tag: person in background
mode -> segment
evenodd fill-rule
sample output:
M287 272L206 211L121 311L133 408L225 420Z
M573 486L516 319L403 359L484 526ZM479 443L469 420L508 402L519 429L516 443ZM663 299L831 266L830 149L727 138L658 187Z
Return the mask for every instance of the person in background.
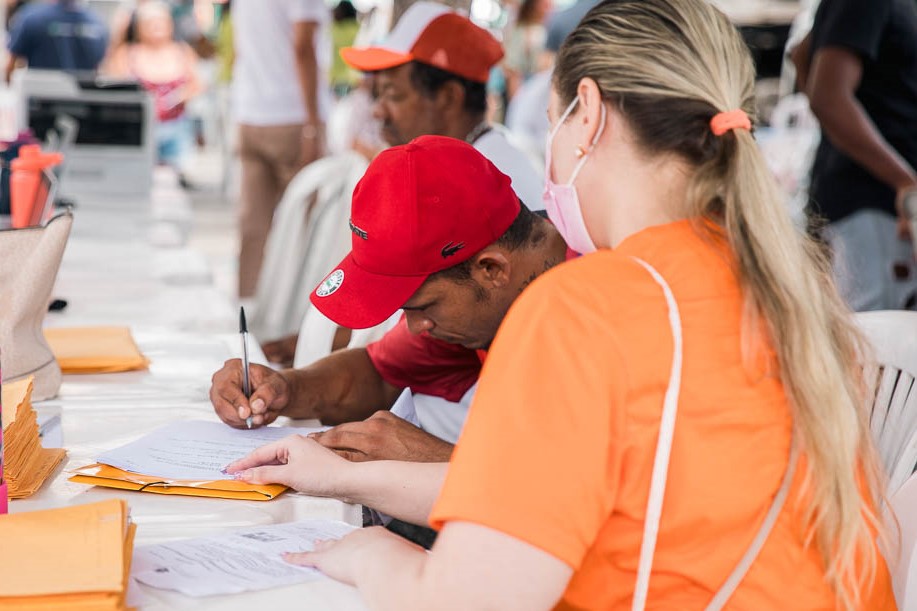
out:
M360 81L360 75L346 64L340 56L340 50L353 44L360 27L357 17L357 12L350 0L341 0L333 10L333 21L331 27L331 35L333 47L332 66L330 73L331 85L337 97L343 97L353 89Z
M18 66L26 66L33 69L60 70L71 72L92 72L97 70L105 55L108 43L108 30L103 21L80 0L52 0L54 1L33 2L17 11L10 25L8 42L9 58L4 77L8 83L13 70Z
M412 4L386 39L378 45L366 48L344 48L342 58L355 69L375 73L378 96L374 112L382 122L383 137L391 145L405 144L422 135L442 135L468 141L513 180L513 189L531 211L541 209L541 174L530 158L507 139L507 131L486 121L486 84L491 70L504 55L499 42L489 33L446 6L432 2L421 1Z
M554 12L547 18L545 47L552 54L556 54L567 37L591 9L598 4L600 0L576 0L573 4L559 11Z
M492 68L486 85L487 99L487 108L485 116L486 120L491 124L498 123L504 123L507 109L507 84L505 72L502 66L498 65Z
M354 87L343 97L337 100L328 125L328 148L330 154L338 154L345 151L356 151L369 162L387 146L381 135L381 123L373 114L376 97L374 82L374 75L357 73L358 80Z
M212 22L214 15L214 8L212 0L168 0L175 29L174 34L176 40L187 42L195 51L200 59L208 59L214 55L215 48L212 42L205 33L202 27L202 23Z
M917 4L912 0L876 0L867 4L853 0L823 0L816 11L811 32L791 54L796 66L798 86L809 96L811 108L821 125L822 136L812 168L810 194L812 213L828 222L822 232L832 250L836 278L847 301L856 310L917 308L917 268L908 264L913 258L912 246L906 237L907 223L901 203L907 194L917 190ZM896 220L901 236L896 236Z
M567 39L558 56L549 115L551 120L545 197L549 215L569 245L585 254L537 278L514 303L496 335L462 436L448 465L357 464L339 458L312 440L295 435L264 447L226 469L246 482L283 482L306 492L338 495L344 488L387 489L403 511L442 530L430 554L378 528L363 529L286 558L357 587L369 607L399 609L495 609L720 609L797 609L894 610L895 604L887 568L877 545L882 474L867 422L861 335L831 280L821 245L795 228L752 132L755 107L755 67L736 27L706 0L609 0L596 6Z
M157 120L155 127L158 162L174 167L183 186L188 186L186 175L188 159L194 140L192 126L186 112L186 103L201 91L196 69L197 56L187 43L176 41L173 37L173 24L170 10L165 3L154 0L148 0L139 6L136 12L136 30L137 42L121 45L116 51L109 64L109 70L114 76L135 78L153 96Z
M375 95L374 115L382 124L382 137L390 146L405 144L421 135L442 135L469 142L512 180L513 189L530 210L541 210L542 176L531 157L520 149L504 128L489 123L486 118L486 83L491 70L502 57L502 48L492 35L444 5L422 1L412 4L391 32L379 45L365 48L344 48L341 56L350 66L373 75ZM271 340L262 347L272 363L292 362L297 336Z
M508 31L504 43L506 54L503 64L507 85L508 98L512 100L521 85L534 75L550 66L550 58L545 56L546 29L544 22L551 8L551 0L524 0L519 9L515 24Z
M153 0L163 2L168 6L173 24L173 38L177 41L186 43L194 49L199 58L208 59L213 55L214 47L202 31L201 24L213 20L214 8L212 0ZM126 44L138 42L137 21L137 9L150 0L120 0L110 20L111 33L108 56L112 57L120 47Z
M324 150L324 126L331 102L327 73L330 63L331 43L328 32L330 12L321 0L234 0L232 21L235 56L233 79L233 115L239 126L239 153L241 160L240 243L238 286L239 298L248 298L254 294L263 258L263 253L275 209L291 179L303 167L320 157Z
M6 8L5 17L6 19L5 24L8 32L13 19L18 12L33 0L3 0L5 4L5 10Z
M216 82L219 88L230 88L232 81L232 77L235 55L232 31L232 0L226 0L219 8L216 19L214 38L215 57L217 62Z
M544 144L548 131L548 123L545 111L549 102L554 57L565 39L588 11L597 4L598 0L578 0L574 4L549 16L545 44L545 51L542 56L547 67L527 80L516 92L510 101L506 111L506 126L526 149L542 161L544 157Z

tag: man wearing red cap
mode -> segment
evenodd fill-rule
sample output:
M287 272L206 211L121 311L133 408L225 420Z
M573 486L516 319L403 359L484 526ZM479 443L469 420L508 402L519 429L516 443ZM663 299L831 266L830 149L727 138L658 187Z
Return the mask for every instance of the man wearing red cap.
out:
M422 135L448 136L469 142L511 179L513 188L530 210L544 209L541 200L543 181L537 165L508 139L508 131L499 126L491 126L486 120L486 84L490 71L503 57L502 45L490 34L447 6L422 0L411 5L384 41L373 47L342 49L341 56L347 64L359 70L376 74L378 96L373 114L382 122L382 135L390 145L403 145Z
M504 57L501 45L491 34L443 4L421 1L413 3L386 38L376 46L342 49L341 56L352 67L375 75L378 95L373 110L375 117L382 122L382 134L389 146L403 145L420 136L427 135L447 136L468 142L511 179L514 191L530 210L542 210L543 175L534 161L515 144L507 129L486 122L486 83L490 69ZM272 362L293 362L298 337L294 335L269 342L262 347Z
M480 372L482 351L489 347L506 312L524 287L541 273L564 260L568 252L562 237L548 221L524 208L510 185L510 179L468 144L451 138L428 136L385 151L374 160L354 192L351 217L352 251L311 294L312 304L337 323L353 329L378 325L400 308L406 313L401 322L378 342L365 348L339 351L305 368L278 371L252 364L250 374L253 391L250 401L243 396L240 360L229 361L214 376L210 395L216 412L228 424L241 428L250 414L258 426L272 422L279 414L295 418L318 418L330 424L354 421L323 434L318 440L354 459L393 459L436 462L448 460L453 446L388 413L403 388L456 401L475 383Z

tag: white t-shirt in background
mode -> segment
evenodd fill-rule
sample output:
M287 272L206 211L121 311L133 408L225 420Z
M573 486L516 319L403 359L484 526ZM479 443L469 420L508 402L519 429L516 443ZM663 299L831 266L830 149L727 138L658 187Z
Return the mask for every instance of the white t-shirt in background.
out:
M323 0L237 0L233 3L232 16L235 57L233 77L233 113L238 123L250 125L286 125L306 122L306 112L293 49L293 25L300 22L315 22L319 24L314 41L318 70L317 78L319 111L323 120L327 118L331 103L327 74L331 61L331 44L329 30L331 15Z

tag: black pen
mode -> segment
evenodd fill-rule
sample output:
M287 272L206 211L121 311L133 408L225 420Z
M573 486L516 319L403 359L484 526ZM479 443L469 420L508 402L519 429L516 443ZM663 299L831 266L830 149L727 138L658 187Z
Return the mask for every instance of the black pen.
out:
M247 343L247 338L248 334L244 308L240 306L240 313L239 330L241 337L243 357L243 392L247 400L251 395L251 389L249 375L249 359ZM246 419L246 424L249 429L252 427L252 417L251 413Z

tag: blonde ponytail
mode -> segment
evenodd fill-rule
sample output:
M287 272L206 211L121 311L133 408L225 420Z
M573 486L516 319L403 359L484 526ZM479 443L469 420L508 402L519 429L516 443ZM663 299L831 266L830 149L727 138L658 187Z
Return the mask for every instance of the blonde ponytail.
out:
M806 500L804 527L823 558L827 578L842 608L857 609L862 587L872 581L877 563L874 540L878 522L874 509L881 494L880 469L867 424L865 386L858 356L864 353L864 344L830 278L829 266L821 245L794 227L781 196L750 131L740 129L715 137L708 124L715 114L741 108L754 118L754 68L744 42L726 18L704 0L608 0L591 11L566 41L556 62L554 85L563 106L572 101L581 78L593 78L606 101L618 107L647 155L676 154L695 168L688 190L689 215L704 222L698 228L717 227L718 238L726 240L735 256L737 274L747 302L746 332L763 322L777 353L781 379L793 410L795 433L806 455Z
M876 565L873 541L878 524L873 508L880 492L880 475L867 423L862 370L856 358L865 351L861 337L830 279L829 265L821 246L794 228L758 147L748 132L736 132L733 137L737 140L732 162L721 193L724 231L737 260L739 276L755 313L765 320L778 357L784 387L794 409L795 428L806 452L808 468L807 488L812 500L804 515L825 562L828 579L846 609L859 609L859 584L873 581ZM703 199L695 199L698 214L710 218ZM860 481L858 475L865 466L866 482ZM863 485L872 498L863 499ZM865 566L855 564L858 558L865 560Z

